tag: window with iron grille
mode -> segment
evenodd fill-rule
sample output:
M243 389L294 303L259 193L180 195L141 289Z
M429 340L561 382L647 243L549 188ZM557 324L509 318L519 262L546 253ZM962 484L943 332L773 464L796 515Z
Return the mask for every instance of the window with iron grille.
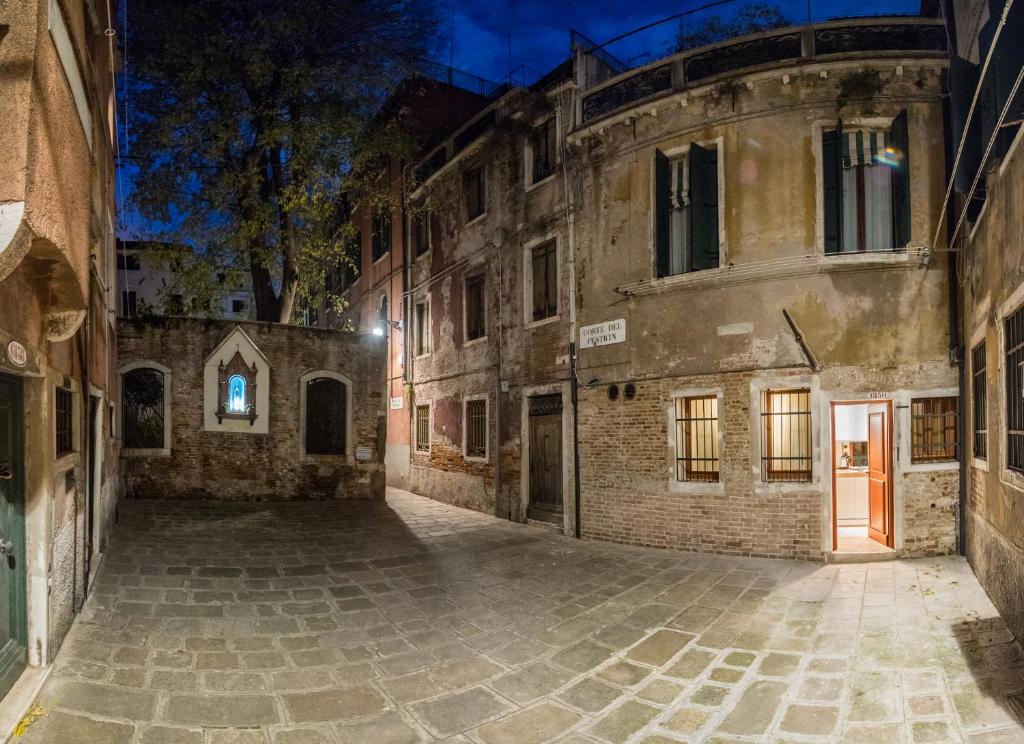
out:
M414 351L416 356L422 356L431 352L431 340L429 314L429 305L425 302L415 304L414 313Z
M465 440L465 457L485 458L487 454L487 401L483 399L465 401L465 425L466 429Z
M471 221L486 212L486 189L483 165L467 169L463 175L463 191L466 205L467 221Z
M986 346L984 340L972 350L972 388L973 410L973 455L978 458L983 459L987 458L987 389L986 360Z
M55 394L55 452L58 457L73 452L73 446L72 392L64 387L57 387Z
M552 117L533 129L530 139L532 170L530 183L535 184L553 175L556 163L556 118Z
M1024 363L1024 306L1005 319L1004 330L1006 351L1005 366L1007 444L1007 468L1024 473L1024 372L1021 367Z
M957 459L957 398L953 396L911 399L911 463L927 463L953 461Z
M557 245L555 239L532 248L532 320L536 321L556 316L558 311L557 300Z
M124 373L122 381L122 400L123 446L129 449L162 449L169 446L165 441L165 401L164 397L165 383L163 371L151 368L137 368Z
M485 278L482 273L465 279L466 333L468 341L483 338L486 334L485 285Z
M676 480L683 481L717 482L719 477L718 406L717 395L677 398L675 402L676 414Z
M322 377L306 381L305 450L307 454L322 455L344 455L346 451L347 393L345 384L337 379Z
M810 390L805 389L791 390L767 390L762 393L761 428L762 442L762 479L766 482L809 482L812 476L812 452Z
M420 405L416 407L416 451L428 452L430 448L430 405Z
M372 220L372 259L375 261L384 256L391 248L391 218L390 211L386 208L381 208L374 212Z

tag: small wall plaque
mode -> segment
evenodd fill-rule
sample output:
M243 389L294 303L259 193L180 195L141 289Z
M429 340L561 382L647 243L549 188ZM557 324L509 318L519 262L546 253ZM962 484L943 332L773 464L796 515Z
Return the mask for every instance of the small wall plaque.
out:
M25 367L27 363L27 352L24 345L14 339L7 344L7 355L8 359L13 366L20 367Z
M390 408L393 410L403 409L403 397L399 396L397 397L392 397L390 400Z
M355 460L362 462L366 462L372 460L372 452L371 448L367 447L357 447L355 453Z

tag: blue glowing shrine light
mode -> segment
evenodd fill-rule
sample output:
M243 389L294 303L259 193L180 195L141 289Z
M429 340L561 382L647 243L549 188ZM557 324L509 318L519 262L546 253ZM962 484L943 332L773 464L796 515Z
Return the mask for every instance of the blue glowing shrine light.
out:
M246 381L241 375L235 375L228 379L228 411L232 413L244 413L246 409L245 400L245 393Z

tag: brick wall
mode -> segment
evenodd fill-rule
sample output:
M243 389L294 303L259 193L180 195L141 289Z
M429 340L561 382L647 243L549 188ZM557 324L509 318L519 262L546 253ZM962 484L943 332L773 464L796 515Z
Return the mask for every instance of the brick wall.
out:
M811 558L821 557L821 494L817 487L757 490L750 427L750 374L739 374L664 379L637 383L637 397L634 401L609 400L606 386L580 392L580 465L582 500L581 530L585 537L638 545L739 555ZM675 455L670 449L666 407L672 404L673 391L683 388L720 388L723 394L720 422L724 434L721 455L721 489L709 485L705 492L682 492L670 490Z
M338 331L271 324L173 318L146 322L119 320L119 366L142 359L157 362L171 369L171 456L123 457L126 494L132 498L207 498L249 500L352 498L383 498L385 473L383 459L385 429L384 372L384 346L370 337ZM268 359L270 376L269 434L204 431L203 372L205 359L238 324ZM315 370L334 371L352 380L351 451L368 447L371 460L360 463L344 456L300 456L300 377Z

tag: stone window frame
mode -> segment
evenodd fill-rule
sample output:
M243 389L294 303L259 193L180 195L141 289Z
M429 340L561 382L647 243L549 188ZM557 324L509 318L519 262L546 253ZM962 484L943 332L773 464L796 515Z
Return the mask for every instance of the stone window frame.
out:
M749 426L751 446L751 464L755 494L790 493L820 493L823 487L822 436L827 437L828 426L823 427L822 402L822 397L818 375L802 373L790 375L768 374L755 377L750 384ZM762 438L762 418L763 392L770 390L794 390L805 389L810 391L811 439L811 480L797 482L765 481L760 466L763 443ZM830 470L826 475L831 476Z
M489 320L487 291L490 283L485 264L467 269L463 276L462 282L463 348L486 342L489 335ZM482 303L483 325L483 334L473 339L469 339L469 310L467 286L469 281L480 277L483 281Z
M490 459L490 428L491 408L488 393L479 393L464 396L462 402L461 453L464 460L470 462L487 463ZM467 455L468 419L468 402L483 400L485 404L484 408L485 412L484 428L485 434L485 453L483 457Z
M350 378L343 374L332 370L319 369L305 372L299 380L299 458L305 462L336 461L342 458L347 465L354 465L353 429L352 390L353 384ZM345 387L345 452L341 454L315 454L306 452L306 413L307 383L317 378L329 378L342 383Z
M476 224L487 217L489 209L488 200L490 191L488 182L489 168L487 162L475 161L464 165L460 177L460 198L462 211L465 216L464 228ZM481 210L477 215L470 217L468 206L468 193L466 189L466 178L472 170L480 170L480 184L482 192L481 201Z
M649 236L648 243L651 282L656 285L687 283L715 276L728 270L728 247L726 217L726 207L725 138L723 134L716 137L691 140L682 145L674 146L653 146L648 159L650 169L649 174L650 203L648 219ZM690 271L663 277L658 277L658 257L656 160L659 152L671 161L689 156L691 143L703 147L715 147L717 151L719 257L719 267L697 271Z
M432 435L434 419L434 408L432 399L423 400L415 398L413 408L412 445L414 458L416 455L425 456L429 456L432 448ZM428 435L425 449L419 449L418 426L418 409L421 407L428 407Z
M932 462L912 462L912 430L911 405L913 400L927 398L950 397L960 397L960 389L956 386L894 391L889 397L893 404L893 443L894 477L900 473L921 473L959 470L960 465L958 460ZM962 447L966 444L961 442L958 446Z
M666 465L667 469L667 489L669 493L692 494L719 496L725 494L725 468L726 464L724 412L724 389L720 387L686 387L672 390L664 407L664 413L667 429ZM718 481L680 481L676 479L677 442L676 437L676 399L712 396L717 399L718 415L719 475Z
M413 299L412 310L412 355L415 360L422 360L430 357L433 351L431 321L432 323L432 304L429 292L420 297ZM418 323L418 309L421 305L425 307L425 321L424 325L426 336L426 344L421 344L421 329ZM422 345L423 353L416 353Z
M989 370L989 380L995 380L995 395L988 400L989 415L988 422L990 463L992 459L991 449L994 442L998 442L999 455L998 462L1000 483L1005 487L1020 492L1024 492L1024 474L1013 471L1008 466L1007 426L1006 413L1006 353L1005 320L1024 306L1024 285L1020 285L1000 306L995 316L998 354L996 367Z
M172 370L167 366L149 359L131 361L121 366L118 371L118 391L120 404L117 408L116 418L117 424L116 428L118 438L123 441L124 421L123 423L124 379L126 373L138 369L153 369L162 373L164 388L163 394L164 412L164 448L128 448L122 447L121 454L126 457L170 457L172 450L171 392Z
M523 310L524 328L531 329L558 322L562 314L563 306L561 294L563 277L562 264L562 236L554 231L540 237L529 240L523 243L522 251L523 279ZM553 316L533 321L533 249L553 240L555 243L556 265L557 311Z
M910 254L907 250L851 252L845 253L826 253L825 245L824 161L822 147L824 131L835 128L838 117L816 119L811 122L811 144L814 167L815 213L815 236L813 255L830 263L851 262L873 264L905 264L910 262ZM843 119L843 124L856 128L871 129L889 129L897 116L856 116ZM914 200L910 198L910 220L912 225L915 212Z
M530 130L524 138L523 147L524 179L524 192L529 192L542 185L551 182L558 174L559 167L562 162L562 123L561 106L556 106L553 112L539 116L530 123ZM532 136L535 129L553 118L555 130L555 160L553 172L542 180L532 181L533 163L533 157Z

